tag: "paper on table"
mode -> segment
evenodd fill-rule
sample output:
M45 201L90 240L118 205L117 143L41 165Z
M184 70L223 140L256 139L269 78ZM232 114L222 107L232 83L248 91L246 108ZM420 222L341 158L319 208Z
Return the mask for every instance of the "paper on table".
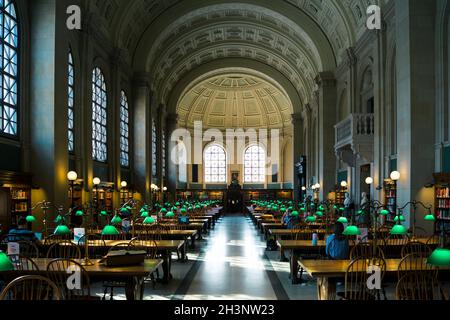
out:
M85 233L85 229L83 228L74 228L74 241L77 243L79 243L80 239L84 237ZM84 241L80 242L80 243L84 243L82 242Z

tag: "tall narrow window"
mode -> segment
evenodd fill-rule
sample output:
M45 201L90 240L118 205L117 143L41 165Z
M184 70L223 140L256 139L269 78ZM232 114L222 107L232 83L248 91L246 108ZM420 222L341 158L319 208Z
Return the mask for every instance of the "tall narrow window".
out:
M266 174L265 167L266 156L265 151L262 147L258 146L251 146L245 151L244 158L244 183L264 183Z
M205 183L226 183L227 179L227 160L225 150L221 146L215 145L211 145L206 148L204 154L204 165L205 179Z
M153 177L156 177L157 175L157 130L155 120L153 120L152 123L152 173Z
M103 73L98 67L93 70L92 81L92 131L92 137L93 159L102 162L107 162L107 94L106 85Z
M19 34L19 27L14 2L11 0L4 0L0 2L0 53L1 57L0 70L0 88L1 92L0 105L0 133L9 136L17 136L18 134L18 78L18 56Z
M164 179L166 176L166 139L165 130L163 130L162 133L162 175Z
M120 163L122 167L129 167L129 109L128 100L124 91L121 92L120 115Z
M74 151L74 65L72 53L69 50L68 61L68 151L73 154Z

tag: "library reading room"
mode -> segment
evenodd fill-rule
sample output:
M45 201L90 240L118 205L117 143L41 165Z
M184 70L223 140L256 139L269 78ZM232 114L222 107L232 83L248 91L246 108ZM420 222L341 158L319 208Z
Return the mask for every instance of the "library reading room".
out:
M450 0L0 0L0 249L0 305L20 301L94 301L99 305L131 301L181 303L168 311L172 315L205 317L220 313L220 307L200 308L212 301L234 301L234 314L276 315L283 301L351 300L364 301L449 301L450 280Z

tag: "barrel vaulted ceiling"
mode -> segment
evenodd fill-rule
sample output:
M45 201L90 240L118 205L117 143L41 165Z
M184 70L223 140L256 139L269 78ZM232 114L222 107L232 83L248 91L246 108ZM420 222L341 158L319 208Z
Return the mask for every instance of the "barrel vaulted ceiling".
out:
M166 102L174 86L189 71L209 61L235 57L256 60L270 66L284 75L298 91L304 103L309 100L314 89L314 78L320 71L329 71L341 62L341 58L346 49L354 45L365 30L366 10L370 4L382 5L389 0L227 0L99 0L95 1L89 0L85 4L91 13L102 18L96 20L98 30L102 30L105 36L125 52L130 64L138 71L148 71L154 78L154 87L162 103Z

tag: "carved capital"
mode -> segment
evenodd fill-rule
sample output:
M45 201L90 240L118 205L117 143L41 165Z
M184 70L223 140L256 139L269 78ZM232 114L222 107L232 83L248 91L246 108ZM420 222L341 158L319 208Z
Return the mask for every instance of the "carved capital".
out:
M152 78L149 73L145 72L136 72L134 75L133 81L133 85L136 87L144 87L151 88L152 82Z
M320 88L328 87L332 87L336 86L336 80L334 74L331 72L320 72L315 78L315 82L320 90Z

